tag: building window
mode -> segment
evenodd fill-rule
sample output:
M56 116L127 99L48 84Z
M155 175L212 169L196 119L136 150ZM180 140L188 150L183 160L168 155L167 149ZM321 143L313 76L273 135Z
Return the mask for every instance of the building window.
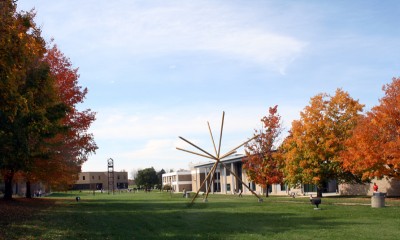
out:
M280 184L281 188L281 191L286 191L287 189L287 185L285 183L281 183L283 184Z
M85 176L83 176L83 180L85 180Z
M214 179L219 180L220 178L220 172L215 172L214 177Z
M313 184L304 184L304 192L317 192L317 186Z
M92 180L94 180L94 176L92 176Z
M249 182L248 185L249 189L253 190L254 192L256 190L256 186L254 182Z
M225 186L227 187L227 191L231 191L231 186L232 185L228 184Z
M221 192L221 186L219 182L218 183L214 182L213 187L213 192Z
M98 180L101 180L101 176L98 176Z
M117 177L118 181L120 178L119 174Z

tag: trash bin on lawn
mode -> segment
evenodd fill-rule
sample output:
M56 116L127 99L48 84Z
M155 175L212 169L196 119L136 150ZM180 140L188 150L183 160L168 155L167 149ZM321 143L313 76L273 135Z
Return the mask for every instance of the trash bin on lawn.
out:
M188 192L186 192L185 196L186 198L190 198L190 193Z
M380 208L385 207L385 193L379 192L374 192L372 197L371 198L371 207L374 208Z

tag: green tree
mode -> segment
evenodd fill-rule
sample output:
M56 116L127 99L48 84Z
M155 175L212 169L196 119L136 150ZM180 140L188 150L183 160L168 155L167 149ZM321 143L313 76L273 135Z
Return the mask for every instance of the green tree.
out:
M158 183L158 179L157 174L154 168L152 166L151 168L147 168L142 170L139 170L135 179L135 182L137 186L144 187L147 189L149 189L153 187Z
M351 137L352 131L356 125L363 107L359 102L351 98L349 94L340 89L337 89L335 95L331 96L327 94L319 94L311 99L310 104L300 113L301 119L293 121L290 134L285 140L280 150L285 162L285 179L294 186L302 183L309 184L315 184L317 187L317 196L322 197L323 186L330 180L336 180L339 182L360 182L358 177L345 170L340 159L340 154L345 148L345 141Z
M157 184L157 188L160 189L162 188L162 175L166 173L164 169L162 169L158 172L157 173L157 182L158 180Z

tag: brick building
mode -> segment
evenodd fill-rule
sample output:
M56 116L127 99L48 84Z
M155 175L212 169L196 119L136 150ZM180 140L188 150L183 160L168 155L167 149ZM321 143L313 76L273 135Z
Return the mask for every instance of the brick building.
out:
M100 189L108 190L109 179L108 172L81 172L78 179L72 188L75 190L102 190ZM128 172L114 172L114 175L109 178L114 181L114 190L121 189L128 189Z

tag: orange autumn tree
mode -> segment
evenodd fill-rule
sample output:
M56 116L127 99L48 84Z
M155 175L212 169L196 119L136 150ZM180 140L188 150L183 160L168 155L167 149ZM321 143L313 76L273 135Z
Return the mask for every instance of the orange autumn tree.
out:
M400 179L400 88L400 78L393 78L391 83L382 87L386 95L380 101L379 105L372 108L364 117L360 118L359 123L355 129L352 138L348 139L346 143L347 151L343 152L342 157L345 168L356 174L360 174L364 180L370 180L374 178L381 178L386 177Z
M246 145L245 148L246 157L243 158L243 167L249 179L250 180L266 189L266 195L268 198L268 189L271 184L281 183L283 179L283 173L279 166L279 162L276 156L275 145L278 138L282 131L281 124L281 118L277 111L278 106L269 108L269 115L265 116L261 119L262 127L260 130L255 130L255 135L259 136Z
M358 117L363 108L362 104L350 97L349 93L337 88L335 95L331 96L327 94L319 94L312 98L309 105L300 113L300 120L293 121L290 134L283 143L280 149L284 160L285 180L292 185L307 184L314 184L317 188L317 196L322 197L323 186L326 186L330 180L335 180L339 182L359 182L360 179L344 169L339 158L339 153L345 149L344 142L351 136L352 130L356 125Z

